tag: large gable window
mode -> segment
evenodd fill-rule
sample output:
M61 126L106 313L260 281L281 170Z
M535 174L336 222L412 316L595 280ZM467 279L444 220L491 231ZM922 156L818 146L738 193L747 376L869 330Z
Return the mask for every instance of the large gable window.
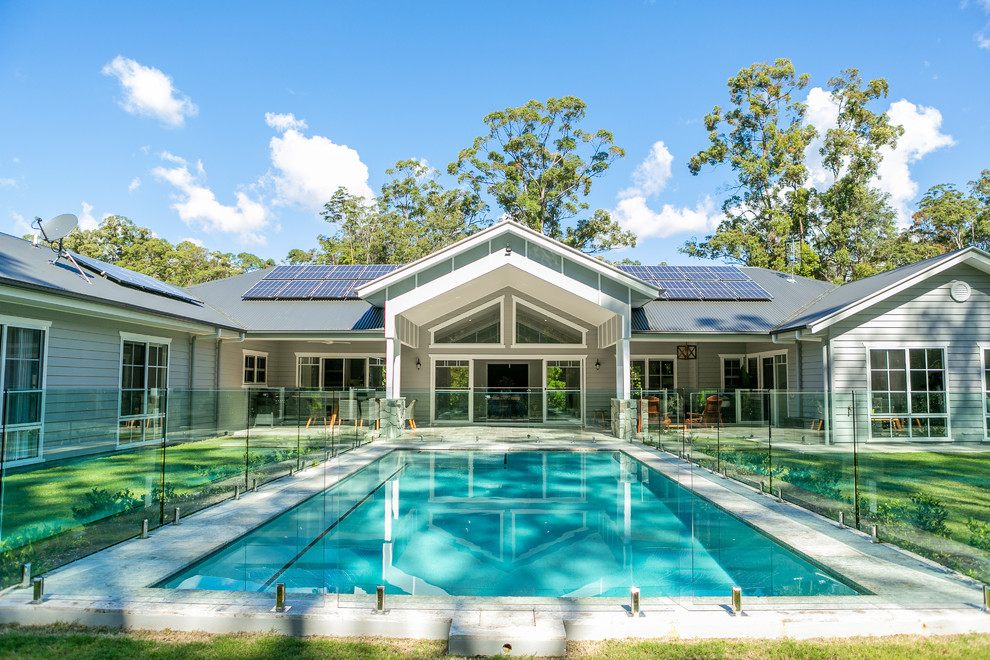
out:
M584 345L584 334L582 330L558 317L548 312L520 304L515 304L515 344L539 344Z
M122 342L121 377L121 398L118 440L120 445L126 445L161 440L165 433L168 356L168 340L125 337Z
M896 348L896 349L870 349L871 425L871 438L899 437L939 438L948 436L946 386L943 348Z
M0 399L0 430L6 437L6 443L4 460L8 462L25 461L40 458L41 452L44 393L43 389L45 330L37 327L20 327L12 325L4 325L0 321L0 378L5 396Z
M502 312L501 304L497 303L488 307L478 308L456 318L440 326L433 331L433 344L502 344L501 323Z

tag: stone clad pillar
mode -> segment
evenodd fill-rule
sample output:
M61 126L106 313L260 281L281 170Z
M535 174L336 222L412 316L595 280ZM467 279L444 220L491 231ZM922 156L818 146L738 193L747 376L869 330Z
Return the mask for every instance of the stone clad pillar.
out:
M406 402L405 397L384 399L381 404L379 423L380 437L383 439L394 439L402 435L406 419Z
M612 431L615 436L620 439L632 439L637 434L638 410L638 401L634 399L611 399L611 417Z

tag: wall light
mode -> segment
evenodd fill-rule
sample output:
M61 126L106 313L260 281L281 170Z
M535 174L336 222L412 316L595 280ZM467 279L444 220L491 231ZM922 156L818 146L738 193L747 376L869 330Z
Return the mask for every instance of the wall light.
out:
M595 366L596 370L600 370L601 364L599 359L596 359L596 361Z
M507 256L511 255L512 249L510 244L506 242L505 251L505 255Z
M420 370L422 365L421 366L421 362L419 358L417 358L416 365L415 365L417 370Z

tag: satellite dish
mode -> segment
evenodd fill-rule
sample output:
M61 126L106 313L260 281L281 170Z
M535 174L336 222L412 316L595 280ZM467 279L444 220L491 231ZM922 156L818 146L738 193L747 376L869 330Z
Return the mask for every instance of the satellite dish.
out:
M78 220L76 216L72 214L61 214L42 224L41 229L43 235L47 241L52 242L63 238L78 226Z

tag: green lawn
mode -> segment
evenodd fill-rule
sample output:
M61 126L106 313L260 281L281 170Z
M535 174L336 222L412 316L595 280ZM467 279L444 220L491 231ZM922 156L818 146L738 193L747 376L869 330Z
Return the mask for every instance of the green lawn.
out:
M64 660L68 659L121 660L134 658L175 659L209 658L213 659L272 658L430 659L447 657L446 642L379 638L295 638L264 634L208 635L203 633L91 630L70 626L25 627L0 625L0 656L5 657ZM566 658L638 658L692 660L739 658L777 660L787 659L818 660L914 660L932 658L979 660L990 657L990 635L967 635L930 637L910 636L829 640L705 640L701 641L633 640L569 643Z
M966 524L971 520L990 524L990 452L938 452L926 447L905 446L901 451L877 450L860 446L857 454L861 525L865 531L876 522L884 537L985 581L990 581L990 547L983 546ZM775 491L782 487L786 497L837 520L839 511L845 511L847 524L854 522L854 458L851 444L837 449L811 445L799 448L774 446L768 450L767 441L722 437L717 442L710 438L698 438L688 446L692 460L708 467L728 468L730 475L755 484L763 481L769 488L771 460Z

